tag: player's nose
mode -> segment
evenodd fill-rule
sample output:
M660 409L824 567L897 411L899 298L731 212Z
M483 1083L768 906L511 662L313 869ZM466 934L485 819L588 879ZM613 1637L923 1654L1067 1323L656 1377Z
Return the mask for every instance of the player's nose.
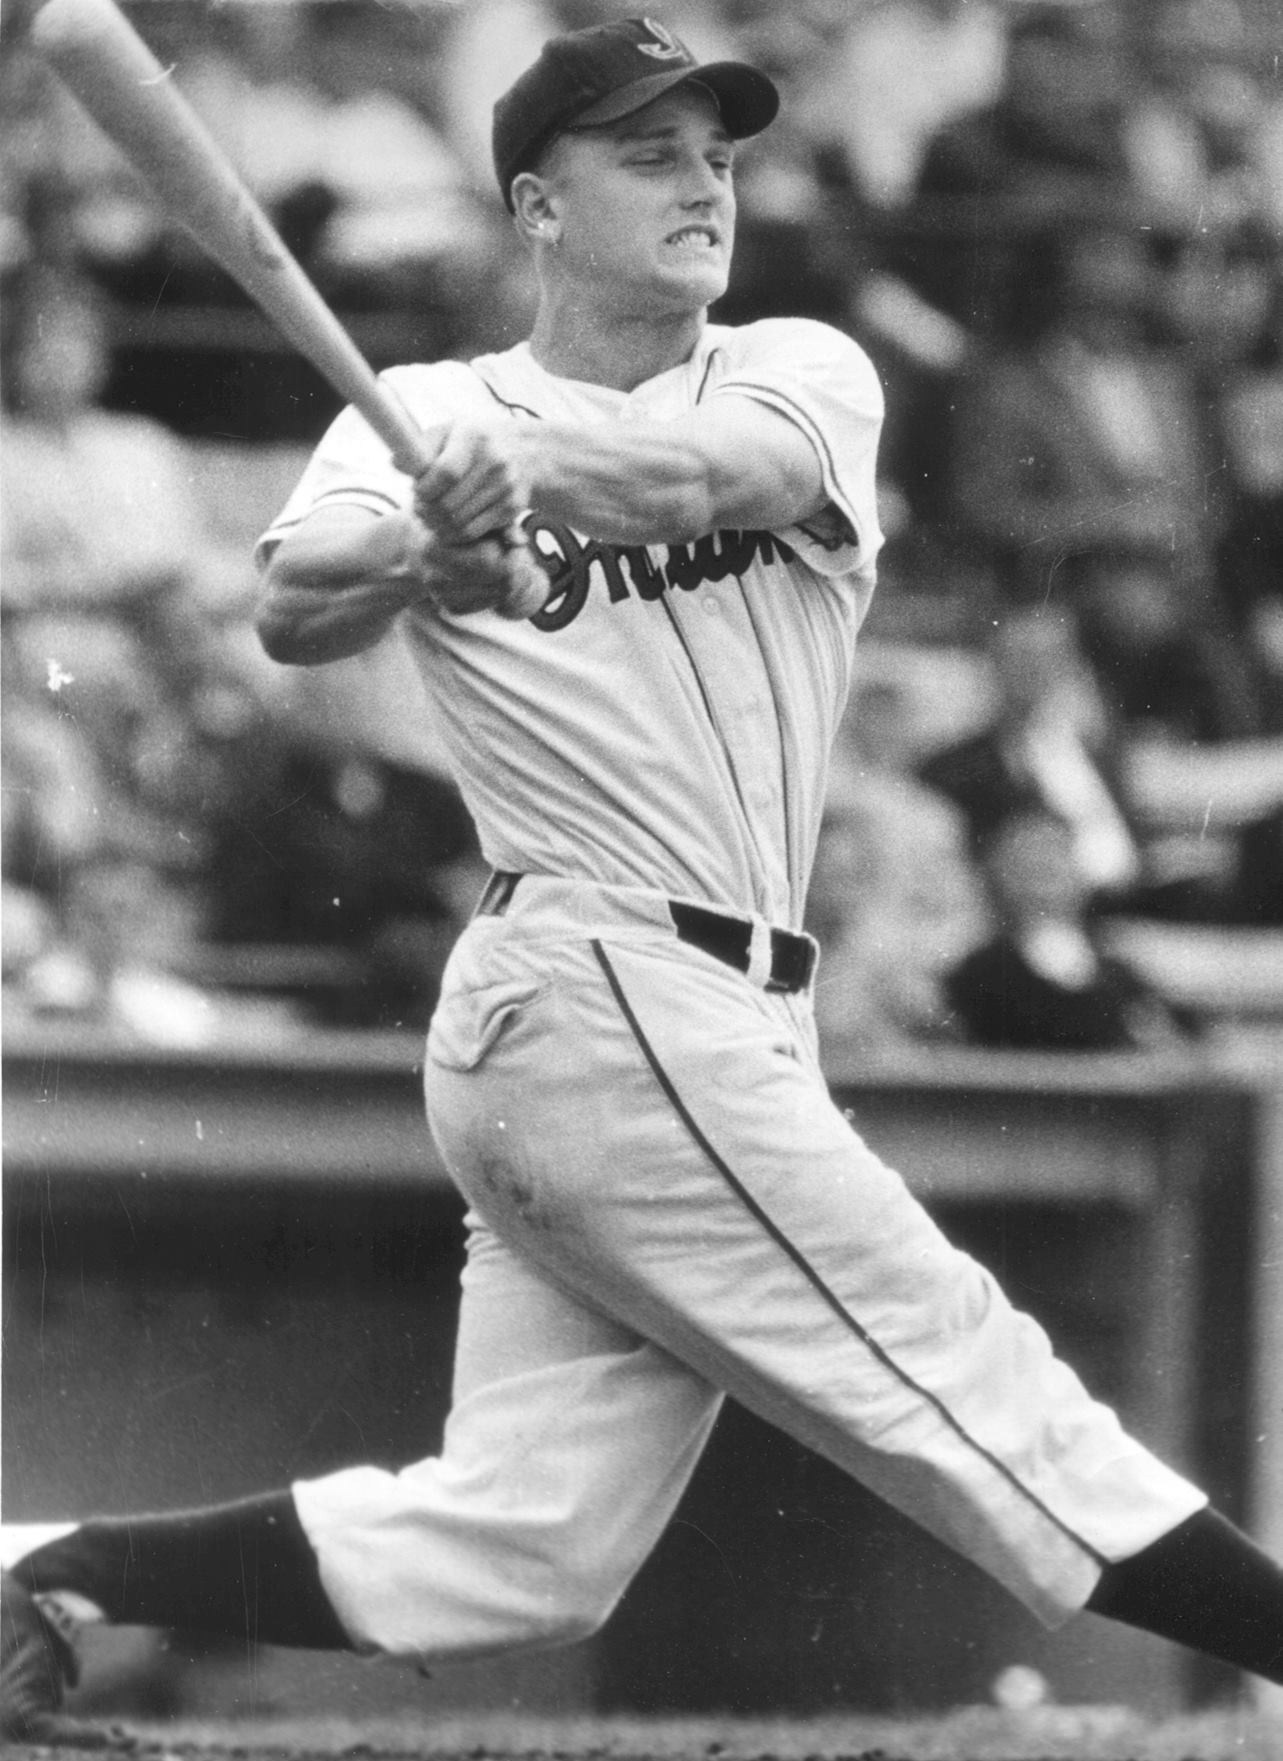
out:
M716 168L701 155L690 155L684 166L681 187L681 198L685 207L711 208L718 204L726 194L726 184Z

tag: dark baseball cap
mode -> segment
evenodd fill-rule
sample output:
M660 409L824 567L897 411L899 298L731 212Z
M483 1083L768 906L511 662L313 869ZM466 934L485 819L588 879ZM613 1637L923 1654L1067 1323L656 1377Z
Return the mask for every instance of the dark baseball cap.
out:
M686 45L663 25L638 16L549 38L537 59L494 106L492 140L494 165L504 199L511 210L511 181L530 167L553 138L567 129L605 124L637 111L680 83L695 82L712 92L728 133L738 140L766 129L777 113L780 95L767 75L747 64L727 60L700 65Z

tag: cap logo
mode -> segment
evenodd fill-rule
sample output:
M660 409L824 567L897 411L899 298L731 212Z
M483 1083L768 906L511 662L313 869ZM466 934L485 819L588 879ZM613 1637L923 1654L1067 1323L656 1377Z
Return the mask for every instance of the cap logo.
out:
M667 29L649 18L643 18L641 22L654 40L653 42L638 42L637 46L640 52L658 61L682 60L686 59L686 51Z

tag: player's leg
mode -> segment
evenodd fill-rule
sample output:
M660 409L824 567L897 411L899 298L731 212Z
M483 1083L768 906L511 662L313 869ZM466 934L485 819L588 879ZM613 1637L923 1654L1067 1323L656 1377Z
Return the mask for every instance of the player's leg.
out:
M563 954L557 985L529 1005L538 1033L518 1007L475 1060L454 1060L448 1037L428 1076L438 1140L501 1229L585 1297L605 1305L757 1412L827 1456L1003 1582L1049 1625L1066 1620L1096 1596L1101 1611L1148 1625L1145 1559L1178 1553L1188 1561L1183 1640L1265 1674L1277 1669L1268 1646L1245 1649L1243 1627L1283 1621L1283 1579L1245 1540L1214 1547L1203 1495L1147 1452L1055 1355L1041 1327L1013 1309L989 1273L948 1242L896 1175L871 1154L832 1106L814 1060L806 1017L793 1001L769 997L671 943L603 938L573 962ZM1207 1573L1234 1579L1233 1602L1246 1611L1237 1633L1211 1617Z
M1205 1508L1136 1554L1106 1565L1086 1605L1094 1612L1207 1653L1277 1683L1283 1683L1283 1569L1215 1509Z
M82 1626L100 1622L191 1630L309 1648L348 1648L350 1641L320 1583L315 1558L288 1488L255 1497L200 1509L55 1525L6 1525L3 1535L4 1572L0 1574L0 1738L57 1741L65 1690L78 1679L78 1642Z
M0 1667L0 1732L29 1735L34 1718L57 1707L71 1657L57 1634L71 1619L181 1628L282 1645L371 1650L443 1661L571 1640L588 1634L605 1618L668 1520L710 1431L721 1398L700 1376L522 1263L480 1223L471 1231L460 1312L453 1405L441 1455L396 1472L362 1466L250 1499L191 1511L86 1522L30 1550L7 1573L4 1667Z
M183 1628L225 1636L318 1649L347 1648L349 1640L320 1584L313 1553L287 1488L231 1502L164 1513L93 1519L68 1527L64 1533L21 1554L5 1575L39 1599L52 1598L58 1609L80 1610L81 1617L117 1624Z
M318 1556L322 1580L347 1629L360 1646L441 1661L570 1642L599 1627L667 1523L707 1440L722 1398L703 1378L595 1306L572 1298L479 1223L473 1230L464 1280L452 1405L441 1454L393 1473L365 1466L295 1486L300 1515Z
M65 1690L78 1679L78 1638L84 1624L103 1622L190 1630L304 1647L346 1648L350 1642L320 1583L315 1558L289 1490L282 1488L258 1497L201 1509L58 1525L47 1539L47 1526L7 1525L3 1535L4 1572L0 1575L0 1738L56 1740Z

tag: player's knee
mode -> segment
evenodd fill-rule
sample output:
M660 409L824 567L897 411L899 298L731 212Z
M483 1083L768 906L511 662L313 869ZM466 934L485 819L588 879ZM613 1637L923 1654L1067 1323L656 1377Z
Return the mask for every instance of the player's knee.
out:
M578 1596L563 1612L560 1643L573 1643L587 1640L600 1631L618 1603L622 1587L612 1587L608 1590L601 1586L577 1586Z
M531 1634L531 1643L541 1646L566 1645L589 1639L599 1631L615 1608L626 1585L626 1578L608 1569L604 1563L564 1559L549 1562L544 1594L535 1617L536 1631Z

